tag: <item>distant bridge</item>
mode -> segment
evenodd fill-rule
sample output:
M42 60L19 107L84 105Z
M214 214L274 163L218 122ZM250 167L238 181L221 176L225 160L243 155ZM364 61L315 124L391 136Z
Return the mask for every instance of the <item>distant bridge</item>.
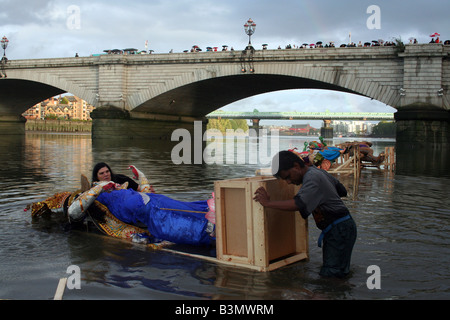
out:
M285 112L244 112L222 111L218 110L210 113L205 116L209 119L249 119L251 120L256 119L260 120L264 119L279 120L348 120L371 121L394 120L394 113L362 113L340 112L291 112L293 111Z

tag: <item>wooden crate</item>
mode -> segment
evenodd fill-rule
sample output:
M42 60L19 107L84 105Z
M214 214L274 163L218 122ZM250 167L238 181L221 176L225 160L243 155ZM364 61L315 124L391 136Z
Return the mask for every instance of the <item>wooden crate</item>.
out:
M298 211L294 212L265 208L257 202L253 200L254 192L261 186L265 187L273 200L281 200L292 199L299 188L271 176L257 176L253 177L219 181L215 181L216 217L216 242L217 258L219 262L246 267L261 271L269 271L308 258L308 230L307 221L301 217Z

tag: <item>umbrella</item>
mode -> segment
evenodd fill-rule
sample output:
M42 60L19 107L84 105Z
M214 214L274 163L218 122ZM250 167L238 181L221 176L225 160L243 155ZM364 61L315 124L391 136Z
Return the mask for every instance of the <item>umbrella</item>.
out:
M433 34L429 36L432 37L440 36L440 34L436 32Z
M126 48L128 49L123 49L123 53L124 52L127 54L135 54L138 50L134 48Z

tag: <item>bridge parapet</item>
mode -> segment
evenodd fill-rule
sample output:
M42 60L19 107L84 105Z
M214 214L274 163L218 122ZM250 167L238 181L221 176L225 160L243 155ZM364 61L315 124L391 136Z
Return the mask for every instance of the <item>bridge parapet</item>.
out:
M203 52L187 53L162 53L129 55L105 54L95 56L83 57L54 58L44 59L27 59L9 60L8 64L12 68L49 67L76 66L84 64L110 64L121 63L130 65L149 64L175 64L198 63L227 63L231 60L238 60L242 58L242 50L236 50L232 51ZM252 57L256 60L284 61L317 60L342 60L367 59L368 57L377 58L392 58L397 55L395 47L361 47L341 48L336 48L291 49L279 50L255 50Z

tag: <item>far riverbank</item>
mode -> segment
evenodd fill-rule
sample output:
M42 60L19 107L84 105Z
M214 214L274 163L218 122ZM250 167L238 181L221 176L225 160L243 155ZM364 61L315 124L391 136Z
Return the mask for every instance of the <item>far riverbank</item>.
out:
M91 133L92 125L92 121L56 120L44 120L28 119L25 125L25 130L28 131L54 132L69 133L71 132L76 133Z
M49 120L31 119L27 119L25 126L25 131L51 132L58 133L79 133L90 134L92 130L92 121L70 120ZM278 131L279 136L283 136L295 138L318 139L318 135L304 135L292 134L282 131ZM235 137L249 137L249 132L247 131L233 130L228 135ZM210 128L208 136L215 136L216 140L221 135L226 138L227 134ZM377 138L377 137L359 136L355 135L351 137L333 137L336 138L352 139L355 138ZM391 138L395 139L395 137L378 137L379 138ZM269 133L271 129L267 129Z

